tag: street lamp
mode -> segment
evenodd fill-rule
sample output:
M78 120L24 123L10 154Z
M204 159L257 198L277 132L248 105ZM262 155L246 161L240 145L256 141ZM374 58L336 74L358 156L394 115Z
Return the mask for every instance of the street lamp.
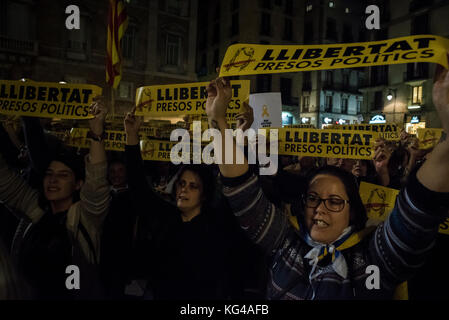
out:
M389 93L388 91L387 97L388 101L390 101L394 98L396 98L396 95L397 89L389 88Z
M388 91L389 89L387 96L386 96L388 101L391 101L394 97L394 104L393 109L394 107L393 114L393 123L395 122L396 114L396 95L397 89L395 88L389 88Z

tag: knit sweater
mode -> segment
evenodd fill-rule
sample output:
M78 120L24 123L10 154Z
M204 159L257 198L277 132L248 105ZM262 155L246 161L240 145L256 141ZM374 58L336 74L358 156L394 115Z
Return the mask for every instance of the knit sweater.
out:
M331 266L329 257L322 260L318 265L317 277L309 281L311 267L304 257L312 248L301 238L298 232L290 223L288 217L290 213L273 205L267 198L260 187L258 177L248 172L240 177L234 178L223 178L224 194L228 199L234 213L238 218L242 227L251 239L263 249L270 258L270 276L267 291L268 299L278 298L277 295L289 286L289 289L279 299L311 299L315 290L315 299L391 299L396 286L411 277L424 264L426 256L434 244L439 225L447 216L449 205L449 194L432 192L423 186L416 178L416 172L412 175L406 187L400 192L394 209L387 220L379 225L375 230L354 246L342 251L348 266L348 275L346 279L337 274ZM365 283L371 272L367 272L367 266L374 265L379 268L380 282L380 289L368 289Z

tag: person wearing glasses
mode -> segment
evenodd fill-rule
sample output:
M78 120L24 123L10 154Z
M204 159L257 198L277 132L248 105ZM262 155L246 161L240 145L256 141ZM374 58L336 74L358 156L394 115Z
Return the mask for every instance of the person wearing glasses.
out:
M395 208L387 220L376 227L365 228L366 212L362 204L354 175L339 168L325 167L314 172L309 177L305 192L290 209L277 207L270 202L260 187L258 177L251 172L246 161L242 164L220 164L224 195L227 197L235 215L251 240L261 247L269 258L270 274L267 287L267 299L392 299L396 287L413 276L424 262L435 240L439 224L445 220L449 211L449 167L447 161L449 154L449 140L440 143L420 168L412 172L405 187L398 196ZM229 79L218 78L210 82L207 88L208 96L206 104L206 111L210 127L220 130L224 142L224 130L228 128L225 115L232 95ZM433 99L445 131L449 130L449 73L438 71L433 91ZM234 147L235 158L239 159L240 148ZM223 148L223 159L226 159L226 148Z

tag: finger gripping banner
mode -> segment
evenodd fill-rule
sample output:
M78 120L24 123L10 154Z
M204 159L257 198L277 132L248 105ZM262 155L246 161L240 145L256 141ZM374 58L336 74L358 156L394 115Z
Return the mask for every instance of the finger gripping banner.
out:
M205 108L207 97L207 87L210 82L199 82L197 83L190 83L170 85L162 85L139 87L136 92L136 115L144 116L159 117L186 115L205 115ZM250 87L250 80L235 80L230 82L232 93L232 99L227 111L227 118L231 120L239 113L243 111L243 102L249 97Z
M94 117L89 114L89 109L94 97L101 95L102 91L100 87L94 85L80 84L60 84L58 83L10 81L0 80L0 114L67 119L86 119Z
M380 41L352 43L346 44L312 45L269 45L247 44L235 44L228 47L220 69L220 76L227 76L263 74L320 70L359 67L420 62L438 63L447 68L448 67L447 54L449 50L449 39L433 35L416 35Z

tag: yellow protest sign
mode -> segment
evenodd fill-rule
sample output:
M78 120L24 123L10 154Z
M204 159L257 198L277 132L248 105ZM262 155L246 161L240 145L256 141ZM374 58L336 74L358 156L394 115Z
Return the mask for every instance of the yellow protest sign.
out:
M441 224L440 223L439 229L439 233L445 234L449 235L449 218L445 218L447 219Z
M124 131L114 130L105 130L106 134L106 137L104 141L106 150L117 151L124 151L124 147L126 142L126 135ZM81 148L90 148L90 139L86 137L89 130L88 128L72 128L69 137L66 138L65 143L69 146Z
M162 85L139 87L136 92L136 115L156 117L161 117L185 115L205 114L205 105L207 97L207 93L206 88L210 82L200 82L196 83L190 83L170 85ZM227 112L228 119L234 119L237 114L242 112L243 102L249 97L250 87L250 80L231 80L232 95L232 99Z
M261 74L307 71L360 67L418 62L430 62L440 64L447 68L448 64L446 54L449 50L449 39L433 35L416 35L379 41L341 44L287 45L235 44L228 47L220 69L220 77L227 76Z
M417 131L417 137L419 141L419 148L422 149L428 149L432 148L437 144L441 137L443 132L443 129L426 128L418 128Z
M315 128L314 125L310 124L294 124L292 125L285 125L282 127L287 128Z
M176 143L176 142L160 140L142 140L140 144L141 146L141 152L143 160L166 161L170 161L170 157L171 149Z
M361 181L359 189L359 193L363 203L366 209L368 218L373 219L379 221L385 221L394 208L399 191L399 190L394 189L381 186ZM439 233L445 234L449 235L449 218L446 218L445 222L441 223L439 227Z
M400 124L355 124L353 125L329 125L324 129L335 130L355 130L377 132L379 137L388 141L396 141L400 140L400 132L402 128Z
M394 189L381 186L361 181L359 191L362 201L366 208L368 218L384 221L388 216L393 209L395 204L396 198L399 193L399 190Z
M89 108L94 97L101 95L102 89L98 86L83 84L65 84L41 82L34 82L10 81L0 80L0 113L8 115L13 115L54 118L67 119L87 119L92 117L89 113Z
M278 128L279 140L279 154L286 155L299 155L317 157L343 158L358 159L372 159L374 155L374 144L379 135L375 132L363 131L326 130L314 129Z

